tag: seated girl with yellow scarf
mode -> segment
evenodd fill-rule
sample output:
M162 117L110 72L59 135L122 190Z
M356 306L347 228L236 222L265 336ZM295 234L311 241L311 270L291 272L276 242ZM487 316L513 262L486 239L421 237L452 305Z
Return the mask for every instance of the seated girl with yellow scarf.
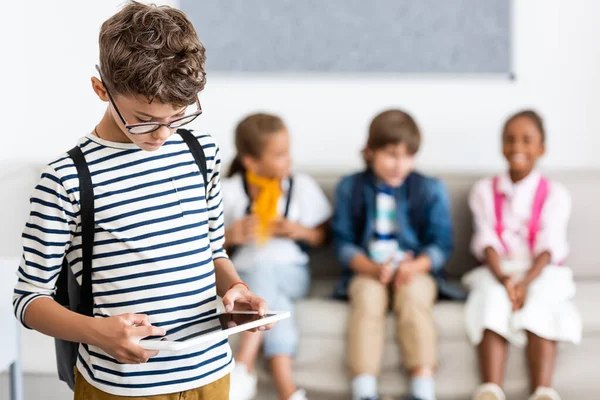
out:
M261 342L272 371L275 385L281 399L306 400L306 393L296 387L292 374L292 364L298 341L298 333L293 313L293 302L307 294L310 282L307 247L317 247L325 241L327 224L332 212L331 206L316 182L308 175L296 173L291 174L291 164L289 134L282 120L277 116L265 114L255 114L249 116L238 124L235 134L235 143L237 154L231 166L229 176L223 183L224 210L226 247L240 275L256 294L263 297L272 310L283 311L292 311L292 318L281 321L268 333L242 333L242 343L236 358L236 368L232 374L230 400L248 400L255 397L257 383L254 369Z

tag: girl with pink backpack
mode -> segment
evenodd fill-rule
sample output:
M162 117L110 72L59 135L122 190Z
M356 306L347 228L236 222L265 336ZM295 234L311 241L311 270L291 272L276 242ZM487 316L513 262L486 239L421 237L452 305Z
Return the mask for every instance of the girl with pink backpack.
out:
M502 136L503 152L509 167L507 173L478 182L472 190L469 201L474 218L474 234L471 247L474 254L484 265L468 273L462 280L471 290L465 309L466 326L469 339L478 349L482 383L474 395L475 400L506 400L502 387L509 343L526 349L531 382L531 400L560 400L551 383L556 355L557 342L580 343L582 330L580 316L572 301L575 294L575 286L571 269L563 265L568 253L567 226L571 208L570 196L563 186L544 177L536 168L536 162L545 154L545 134L542 120L536 112L527 110L514 115L505 122Z

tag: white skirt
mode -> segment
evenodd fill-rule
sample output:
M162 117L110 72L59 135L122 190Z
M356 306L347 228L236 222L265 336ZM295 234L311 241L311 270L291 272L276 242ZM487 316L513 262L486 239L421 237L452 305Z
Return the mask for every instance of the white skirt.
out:
M486 328L500 335L512 344L523 347L527 342L526 331L549 340L579 344L582 336L582 324L580 315L572 301L576 291L571 269L567 267L549 265L543 269L539 276L529 285L524 306L518 311L512 312L512 304L504 287L493 275L488 267L478 267L463 277L463 283L471 289L465 308L465 318L468 337L474 345L480 344ZM506 261L502 263L504 273L522 276L529 267L529 262Z

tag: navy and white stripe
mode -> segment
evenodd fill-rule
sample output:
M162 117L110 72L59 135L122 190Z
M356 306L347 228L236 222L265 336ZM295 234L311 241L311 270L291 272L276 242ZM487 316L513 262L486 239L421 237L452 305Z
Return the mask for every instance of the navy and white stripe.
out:
M213 260L227 256L224 250L223 208L220 189L221 153L209 135L197 135L206 155L209 181L207 200L203 179L187 146L178 135L174 135L156 152L145 152L135 145L106 142L94 136L85 137L79 143L90 169L95 197L96 227L92 277L96 318L100 318L127 313L143 313L148 315L152 324L166 328L169 340L181 340L218 329L219 323L215 317L217 296ZM24 249L13 302L16 316L22 321L27 306L37 297L53 295L64 255L78 279L81 273L81 240L79 206L79 184L75 167L70 158L63 156L46 168L31 198L31 213L23 234ZM85 345L80 346L78 368L87 380L102 391L119 396L145 396L184 391L208 384L227 374L234 365L229 345L226 340L174 354L161 354L148 363L139 365L125 365L118 363L100 349Z
M376 196L376 213L374 223L374 236L371 241L369 247L370 256L376 263L385 263L398 252L397 229L396 219L397 205L392 188L382 184L379 184Z

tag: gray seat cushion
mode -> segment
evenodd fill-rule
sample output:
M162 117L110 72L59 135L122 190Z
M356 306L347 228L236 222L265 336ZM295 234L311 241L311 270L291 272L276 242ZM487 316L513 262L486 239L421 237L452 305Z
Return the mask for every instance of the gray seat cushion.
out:
M329 280L314 282L310 298L298 301L296 314L301 332L301 336L333 337L343 339L345 333L348 314L348 307L346 302L329 299L334 282ZM575 302L582 316L584 329L583 336L600 336L600 314L597 310L600 305L600 281L577 281L577 291ZM466 340L466 336L463 319L463 303L459 302L442 301L435 306L435 318L439 333L440 340ZM394 337L393 315L390 313L387 326L387 339L391 341Z
M301 339L298 357L296 363L295 380L299 386L308 389L313 393L328 394L323 398L332 399L349 399L349 378L346 373L345 362L344 342L333 338L311 337ZM600 387L597 382L597 371L593 366L597 364L597 354L600 354L600 337L586 338L584 345L578 346L568 345L560 347L554 381L555 386L565 399L595 400L600 398ZM469 399L479 382L476 352L466 341L441 341L438 351L440 364L437 373L437 386L438 400L462 399ZM407 381L400 367L400 358L398 348L394 343L387 343L385 350L385 360L379 382L382 393L397 396L407 392L408 386ZM527 399L528 377L524 350L511 348L506 371L505 388L509 399Z

